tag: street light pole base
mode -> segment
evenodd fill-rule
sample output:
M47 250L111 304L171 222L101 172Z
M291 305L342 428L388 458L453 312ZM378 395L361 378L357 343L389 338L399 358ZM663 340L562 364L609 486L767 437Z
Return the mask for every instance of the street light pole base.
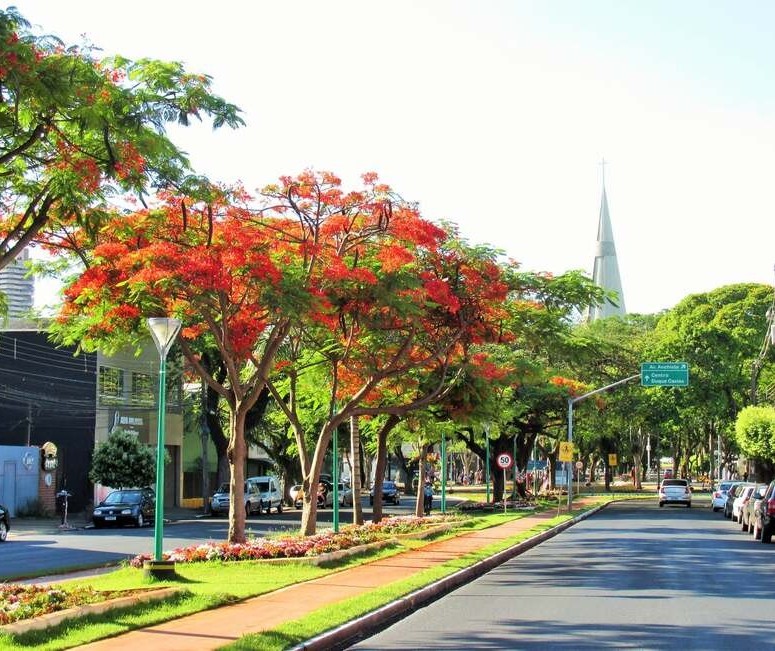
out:
M167 560L148 560L143 562L143 570L145 578L153 578L159 580L174 580L177 576L175 572L175 562Z

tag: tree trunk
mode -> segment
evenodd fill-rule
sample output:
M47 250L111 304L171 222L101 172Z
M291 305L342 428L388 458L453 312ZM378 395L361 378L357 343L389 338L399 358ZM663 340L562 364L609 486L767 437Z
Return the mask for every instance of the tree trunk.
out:
M424 488L426 471L425 469L426 465L424 461L427 453L426 450L426 446L422 441L418 441L419 456L420 458L419 467L418 488L416 492L415 509L415 517L424 517Z
M210 497L209 472L208 445L210 438L210 432L207 420L207 410L208 406L207 391L207 385L203 378L201 381L200 402L201 413L200 416L200 436L202 451L201 457L202 463L202 476L201 491L203 502L203 511L206 515L210 513Z
M634 454L634 489L638 490L642 489L641 476L641 461L640 454Z
M379 431L377 437L377 456L374 480L375 492L372 507L372 521L376 523L380 522L383 516L382 507L382 492L378 489L381 485L381 481L385 474L385 470L387 465L387 439L390 432L400 420L399 416L390 415Z
M245 466L247 454L247 447L244 435L245 412L239 405L230 414L230 440L228 448L228 454L230 473L230 493L231 497L229 517L228 543L242 543L246 542L245 529L245 523L246 515L244 505L244 494Z
M351 486L353 498L353 524L359 525L363 524L363 517L362 506L360 498L361 490L360 439L358 420L355 416L350 416L351 448L352 469L351 476Z
M317 494L320 476L325 456L331 442L333 429L342 421L338 418L325 422L317 441L309 472L305 474L302 484L303 488L303 509L301 521L301 535L306 536L315 535L316 529L317 503Z

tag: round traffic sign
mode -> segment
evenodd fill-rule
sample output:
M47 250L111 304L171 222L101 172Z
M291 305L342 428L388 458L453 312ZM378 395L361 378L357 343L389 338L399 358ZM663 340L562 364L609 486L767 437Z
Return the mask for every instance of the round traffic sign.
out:
M578 461L575 463L575 467L578 469L582 469L584 465L582 461Z
M512 458L510 454L506 452L498 453L496 460L498 467L502 469L508 469L512 464Z

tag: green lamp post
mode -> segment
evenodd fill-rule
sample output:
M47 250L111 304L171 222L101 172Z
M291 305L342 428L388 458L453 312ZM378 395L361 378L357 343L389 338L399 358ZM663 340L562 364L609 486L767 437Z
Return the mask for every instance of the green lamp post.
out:
M167 355L181 327L181 321L173 318L157 317L146 320L160 357L159 376L159 388L157 430L157 447L156 472L154 551L154 558L144 564L145 573L157 578L170 578L174 576L174 562L162 560L163 532L164 471L165 431L166 401L166 361Z

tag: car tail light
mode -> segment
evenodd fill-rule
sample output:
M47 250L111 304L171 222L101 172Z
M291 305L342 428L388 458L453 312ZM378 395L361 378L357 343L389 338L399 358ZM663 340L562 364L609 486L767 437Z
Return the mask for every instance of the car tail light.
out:
M767 514L771 516L775 515L775 498L773 498L767 501Z
M715 491L713 494L713 497L714 499L720 497L720 495L719 491Z

